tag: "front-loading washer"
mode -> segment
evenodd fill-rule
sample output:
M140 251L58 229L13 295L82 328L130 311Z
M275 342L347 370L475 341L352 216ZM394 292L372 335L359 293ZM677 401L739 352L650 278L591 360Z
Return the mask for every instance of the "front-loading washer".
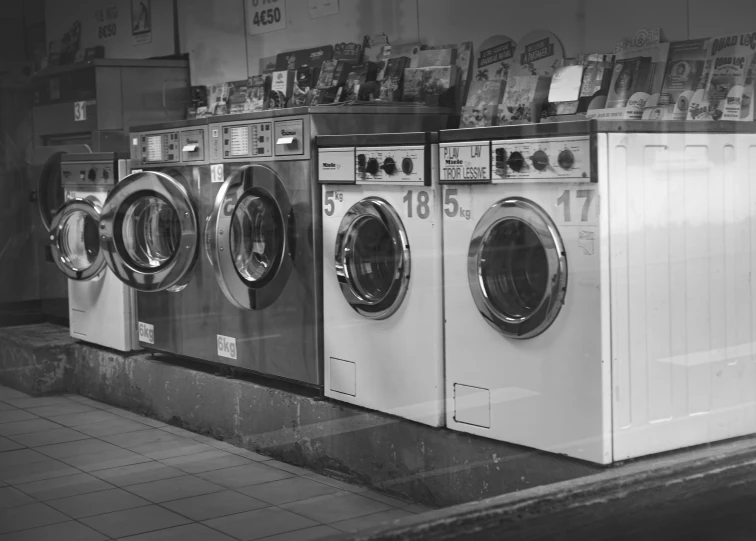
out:
M323 136L318 138L318 179L322 186L325 395L333 399L388 413L433 426L442 426L444 419L441 201L435 166L438 147L430 133L401 133L397 134Z
M625 459L756 432L756 367L753 362L753 311L755 294L749 276L756 264L756 193L751 186L755 177L756 135L736 123L624 122L585 121L440 132L439 170L443 191L447 426L453 429L605 464Z
M100 222L100 243L109 268L116 277L136 291L139 343L145 349L206 361L214 361L218 298L212 269L201 253L200 245L202 226L210 213L216 189L211 182L207 151L207 122L203 119L132 128L130 133L132 172L111 191L103 207Z
M60 176L65 202L52 217L49 232L49 239L53 260L60 271L68 280L68 298L70 334L76 339L122 351L138 350L138 345L134 291L115 277L108 269L99 242L99 228L100 212L108 194L130 170L129 160L115 153L64 154L60 163Z
M321 193L317 180L317 153L314 149L314 138L337 133L365 133L407 130L436 130L446 126L449 110L418 106L387 107L303 107L213 118L210 125L210 149L213 184L219 188L206 230L207 255L215 274L220 298L215 361L237 369L322 390L323 384L323 302Z

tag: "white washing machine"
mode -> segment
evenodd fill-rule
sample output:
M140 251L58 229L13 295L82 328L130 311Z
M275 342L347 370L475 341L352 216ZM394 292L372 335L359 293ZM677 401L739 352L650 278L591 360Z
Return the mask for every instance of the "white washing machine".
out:
M426 132L351 136L322 136L317 138L319 181L322 185L325 395L333 399L392 414L432 426L442 426L444 418L443 395L443 325L441 247L441 212L438 183L434 181L437 146Z
M108 269L99 241L99 228L100 212L109 192L129 171L129 160L114 153L91 153L87 154L66 154L61 158L61 181L66 201L53 216L49 233L49 240L54 262L62 274L68 279L70 335L76 339L122 351L129 351L139 349L136 321L134 291L116 278Z
M599 123L592 121L441 132L439 157L444 201L444 242L447 427L603 464L756 432L756 366L754 362L754 287L748 277L756 265L756 137L744 125L645 122Z

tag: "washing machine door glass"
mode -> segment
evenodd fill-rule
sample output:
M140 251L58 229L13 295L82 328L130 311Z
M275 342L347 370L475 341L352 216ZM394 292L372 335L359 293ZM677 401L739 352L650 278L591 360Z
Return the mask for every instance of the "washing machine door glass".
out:
M564 247L556 225L542 208L530 201L520 198L510 198L498 202L486 211L475 228L469 248L468 277L472 295L478 309L489 324L506 336L521 339L531 338L544 332L556 318L564 301L567 281L567 263Z
M111 192L103 208L100 223L100 244L109 267L121 281L139 291L178 291L184 288L191 278L191 272L196 261L198 226L193 201L187 189L188 184L180 173L173 171L168 173L154 172L136 172L121 180Z
M217 195L213 211L207 222L206 241L207 255L213 267L218 283L227 299L238 308L249 310L261 310L273 304L285 287L293 268L290 252L290 240L293 216L291 203L283 182L273 170L263 165L250 165L231 171Z
M76 198L64 204L54 216L52 220L49 237L50 245L54 261L59 270L70 279L80 281L90 280L98 276L106 267L106 262L99 243L99 228L100 208L98 202L88 199Z
M410 252L408 238L400 217L388 202L378 197L368 197L352 206L342 220L337 236L335 250L335 269L342 293L354 310L365 317L373 319L386 319L399 309L408 289L410 273Z

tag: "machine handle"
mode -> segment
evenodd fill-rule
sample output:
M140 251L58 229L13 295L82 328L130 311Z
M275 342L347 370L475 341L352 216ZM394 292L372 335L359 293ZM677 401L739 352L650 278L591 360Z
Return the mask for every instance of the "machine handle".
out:
M213 259L210 253L210 249L211 239L210 235L209 226L211 218L211 215L208 215L205 221L204 234L204 251L207 258L211 266L214 268Z

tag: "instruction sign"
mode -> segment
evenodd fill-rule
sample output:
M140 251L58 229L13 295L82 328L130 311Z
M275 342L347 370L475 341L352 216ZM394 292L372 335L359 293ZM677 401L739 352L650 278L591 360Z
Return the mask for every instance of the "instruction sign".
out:
M440 144L440 181L485 181L491 179L490 164L490 144L487 140L481 142L459 143Z

